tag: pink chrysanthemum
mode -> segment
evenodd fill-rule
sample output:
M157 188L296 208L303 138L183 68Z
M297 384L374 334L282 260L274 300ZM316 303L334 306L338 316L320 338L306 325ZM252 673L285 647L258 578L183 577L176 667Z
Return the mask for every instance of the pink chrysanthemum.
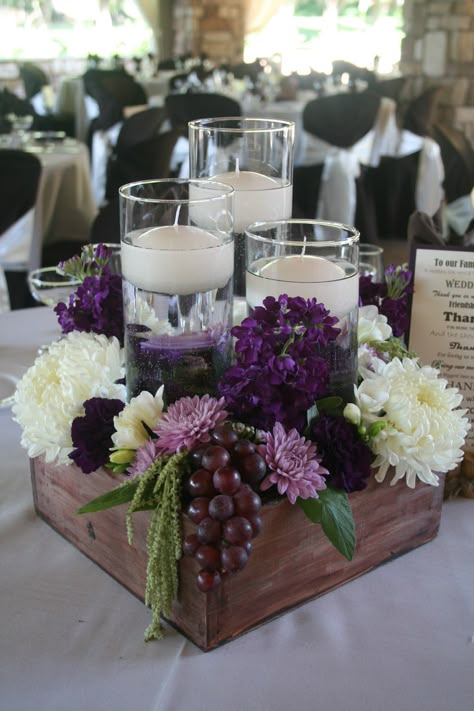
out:
M199 443L205 443L210 441L210 431L227 418L228 413L224 410L224 397L218 400L206 394L202 397L197 396L181 398L169 406L167 412L161 417L154 432L159 436L157 447L159 453L175 453L186 449L190 450Z
M325 489L326 485L323 477L329 474L328 470L321 466L317 458L315 445L299 435L297 429L291 429L287 434L281 423L277 422L274 426L273 431L265 433L266 444L258 445L258 451L264 458L271 473L266 476L261 485L261 490L266 490L276 483L279 495L286 495L293 505L298 497L305 499L318 497L317 491Z
M131 465L127 469L128 474L133 477L144 473L152 464L158 455L157 448L157 440L148 440L142 445L137 448L135 459Z

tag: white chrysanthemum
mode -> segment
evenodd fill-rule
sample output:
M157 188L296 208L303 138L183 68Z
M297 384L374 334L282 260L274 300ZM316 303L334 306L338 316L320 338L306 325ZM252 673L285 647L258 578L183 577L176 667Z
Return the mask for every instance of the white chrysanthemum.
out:
M438 478L435 472L448 472L463 458L462 448L469 425L465 410L458 409L463 397L456 388L447 388L447 381L438 377L440 372L428 366L420 366L415 359L403 358L403 362L396 357L388 363L378 360L376 371L368 376L356 390L356 399L361 411L363 424L369 426L375 423L384 423L385 427L372 437L370 445L376 456L373 466L380 469L375 477L380 482L384 480L389 466L395 467L395 475L391 481L392 485L405 476L408 486L414 488L417 476L423 482L433 485L438 485Z
M145 428L144 423L150 430L155 428L161 416L163 408L163 385L158 390L155 396L146 391L141 392L137 397L132 398L119 415L114 417L114 424L116 431L112 436L112 440L116 449L136 449L141 445L145 444L149 439L149 433Z
M173 335L173 328L167 319L160 320L156 316L155 311L152 306L150 306L146 300L138 296L137 296L134 303L135 305L135 311L134 318L136 322L149 328L150 328L154 335Z
M95 334L73 331L51 345L46 353L38 357L33 365L18 383L13 410L16 420L22 427L21 442L31 458L44 454L47 462L57 459L60 464L71 464L68 454L72 451L71 424L75 418L84 414L83 402L93 397L116 398L125 401L126 393L125 386L116 382L124 377L124 354L117 339Z
M358 328L358 339L359 343L364 343L372 341L384 341L392 336L392 327L388 324L386 316L379 313L378 308L374 305L368 305L359 307Z

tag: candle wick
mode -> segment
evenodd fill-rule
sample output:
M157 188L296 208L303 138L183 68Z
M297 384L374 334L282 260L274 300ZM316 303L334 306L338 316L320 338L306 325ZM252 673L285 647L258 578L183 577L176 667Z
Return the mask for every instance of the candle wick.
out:
M303 247L302 248L301 256L305 256L306 244L306 235L304 235L303 238L304 243L305 243Z
M236 157L235 160L235 172L238 173L240 172L239 159L239 157Z
M175 218L173 226L177 226L178 224L179 217L181 206L181 204L179 204L176 211Z

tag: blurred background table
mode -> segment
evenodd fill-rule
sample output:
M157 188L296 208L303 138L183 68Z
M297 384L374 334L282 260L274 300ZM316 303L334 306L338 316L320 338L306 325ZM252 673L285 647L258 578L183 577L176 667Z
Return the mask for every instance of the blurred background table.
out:
M455 499L444 504L439 536L435 540L314 601L308 603L206 655L170 628L162 642L144 644L142 634L150 619L149 610L46 525L34 514L27 454L20 446L20 430L7 408L0 411L1 478L0 541L1 548L0 613L2 618L0 683L2 708L12 711L76 711L109 709L124 710L132 706L163 711L287 711L292 707L307 711L319 708L359 711L465 711L471 707L474 694L474 503L468 499ZM17 372L32 363L38 346L59 336L53 312L48 307L0 314L0 370L6 372L13 362Z

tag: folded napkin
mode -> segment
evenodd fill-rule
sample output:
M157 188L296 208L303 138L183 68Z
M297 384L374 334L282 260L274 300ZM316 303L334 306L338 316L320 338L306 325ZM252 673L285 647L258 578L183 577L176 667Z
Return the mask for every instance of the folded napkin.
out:
M467 225L463 234L459 234L451 229L449 223L446 225L446 216L441 207L432 218L424 212L416 211L410 216L408 224L408 242L410 246L415 245L462 246L470 248L474 248L474 219Z
M410 245L435 245L444 246L446 241L443 235L441 212L440 210L432 217L422 211L416 211L410 216L408 224L408 241Z

